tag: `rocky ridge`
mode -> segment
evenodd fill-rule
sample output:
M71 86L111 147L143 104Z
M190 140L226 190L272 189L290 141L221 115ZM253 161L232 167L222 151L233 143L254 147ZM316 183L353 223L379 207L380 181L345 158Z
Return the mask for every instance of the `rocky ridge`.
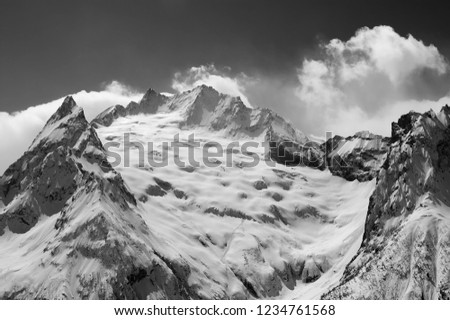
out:
M377 179L377 185L370 199L362 245L357 255L348 266L340 285L323 297L330 299L341 298L362 299L450 299L450 193L449 189L450 173L450 145L449 108L445 105L439 114L435 114L432 110L423 114L412 112L402 116L397 123L392 123L392 143Z

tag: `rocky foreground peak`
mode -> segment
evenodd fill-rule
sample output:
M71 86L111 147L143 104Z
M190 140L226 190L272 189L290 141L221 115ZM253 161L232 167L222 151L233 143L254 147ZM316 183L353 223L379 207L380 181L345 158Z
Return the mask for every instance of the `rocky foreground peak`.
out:
M75 101L72 97L73 96L67 96L63 101L62 105L60 106L51 119L52 120L61 119L69 115L70 114L74 113L74 108L78 107Z
M7 226L11 232L21 233L26 232L35 225L41 215L50 216L59 212L70 198L87 182L88 177L99 180L107 173L111 173L111 177L119 182L121 178L114 171L108 162L102 145L95 131L85 119L83 111L71 97L67 97L55 113L51 117L25 154L9 167L0 179L0 194L5 206L3 213L0 217L0 234ZM128 194L125 198L133 203L132 196Z
M136 211L136 201L119 174L110 165L101 142L92 126L85 120L83 111L69 96L47 123L35 141L24 155L9 167L0 180L0 240L7 236L9 249L0 269L0 277L11 281L2 281L0 285L0 299L126 299L145 298L152 294L156 297L179 298L187 295L184 285L190 268L179 270L177 263L153 251L148 227ZM20 268L14 262L20 260ZM141 280L146 284L142 288ZM15 270L12 274L7 270Z
M439 114L429 111L422 114L411 112L401 117L398 122L392 124L392 140L384 163L378 175L376 188L370 199L362 246L352 263L348 266L340 285L328 294L326 298L404 299L450 299L450 276L450 146L449 107L444 107Z

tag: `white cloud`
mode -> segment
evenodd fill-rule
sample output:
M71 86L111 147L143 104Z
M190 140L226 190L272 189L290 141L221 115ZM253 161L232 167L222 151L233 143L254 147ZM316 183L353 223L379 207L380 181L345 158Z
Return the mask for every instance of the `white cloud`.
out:
M324 137L326 131L331 131L335 134L351 135L358 131L367 130L389 136L391 122L396 120L403 114L412 110L423 112L433 108L436 112L442 105L450 104L450 74L448 64L435 46L426 44L410 35L403 37L387 26L364 28L357 31L353 37L346 41L335 39L320 47L322 59L305 59L297 71L298 82L291 81L286 78L265 76L251 77L244 74L232 74L228 68L218 70L214 65L202 65L175 74L172 83L172 88L179 92L204 84L212 86L221 92L235 96L240 96L246 105L251 106L249 99L258 106L273 108L305 133ZM0 136L8 138L0 139L0 174L23 153L48 119L56 110L62 102L63 98L41 105L35 106L14 114L0 112ZM86 117L90 120L106 108L115 104L127 105L131 100L139 100L143 94L119 82L114 81L105 85L102 91L80 92L73 94L74 99L85 109Z
M409 110L424 111L443 103L448 103L448 92L450 88L447 62L435 46L426 44L410 35L403 37L387 26L379 26L371 29L363 28L347 41L335 39L321 46L322 59L305 59L298 73L299 86L296 93L301 103L300 107L306 113L321 115L315 121L315 128L324 131L332 131L339 134L348 135L360 130L369 130L386 135L390 134L390 123ZM440 86L427 86L426 83L431 77Z
M297 72L297 81L290 80L288 75L250 77L244 74L232 76L230 70L219 70L213 65L204 65L191 68L184 72L176 73L172 83L172 88L179 92L204 84L215 87L219 91L233 95L239 95L248 106L250 100L255 106L272 108L294 124L298 128L308 134L324 136L327 131L346 136L362 130L369 130L386 136L390 135L390 123L397 120L399 116L412 110L423 112L449 103L450 79L449 67L446 60L433 45L426 44L410 35L402 36L389 26L379 26L372 28L361 28L348 40L334 39L320 46L319 59L305 59Z
M4 112L0 112L0 136L5 138L0 139L0 176L6 168L21 156L27 149L36 135L37 135L50 117L57 109L61 104L65 97L41 105L30 107L23 111L17 112L12 114ZM92 91L88 92L84 91L72 94L77 104L83 107L86 117L88 121L92 120L95 116L110 106L117 104L127 105L132 100L137 101L143 96L131 88L116 81L105 85L103 91Z
M246 86L255 80L242 73L234 77L227 75L227 71L220 71L212 64L208 65L203 65L196 67L192 67L184 72L177 72L174 76L172 83L172 88L178 92L186 91L203 84L211 86L220 92L234 96L239 96L246 106L252 107L246 95Z

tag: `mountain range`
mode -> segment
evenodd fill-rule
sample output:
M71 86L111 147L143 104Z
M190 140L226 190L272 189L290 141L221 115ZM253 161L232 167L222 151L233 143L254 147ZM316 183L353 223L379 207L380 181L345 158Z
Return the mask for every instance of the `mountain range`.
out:
M0 178L0 294L3 299L298 299L450 299L450 108L446 105L437 115L432 111L421 114L410 112L392 124L391 138L360 131L349 137L334 136L321 143L311 139L271 109L249 108L239 98L220 93L213 88L204 85L169 97L150 88L140 101L108 108L89 123L82 109L71 97L67 97L27 150Z

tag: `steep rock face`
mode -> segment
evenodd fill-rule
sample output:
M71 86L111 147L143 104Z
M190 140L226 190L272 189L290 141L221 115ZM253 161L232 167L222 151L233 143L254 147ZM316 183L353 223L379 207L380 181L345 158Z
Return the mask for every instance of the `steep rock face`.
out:
M173 260L155 252L152 248L152 236L146 224L135 211L136 201L125 185L121 177L108 162L102 145L95 132L85 119L83 111L69 96L49 120L26 153L6 171L0 179L2 205L0 213L0 236L2 260L0 264L0 297L8 299L89 299L123 298L127 299L152 297L157 298L183 298L195 296L185 283L190 271L181 258Z
M340 285L324 297L329 298L410 299L450 299L450 293L450 166L450 148L449 107L444 107L438 115L431 111L421 114L412 112L401 117L398 122L392 124L392 142L385 161L379 174L376 188L371 197L366 222L362 247L353 261L347 268Z
M169 98L156 92L156 91L150 88L139 102L140 103L131 103L127 106L126 111L126 115L148 114L152 114L157 112L159 107L165 103L166 103Z
M298 143L297 141L282 139L278 139L268 138L270 150L270 158L280 164L287 166L305 166L317 169L324 170L326 167L326 163L324 159L324 153L320 150L320 146L317 142L309 141L305 143Z
M110 126L114 120L127 115L127 111L126 110L123 106L119 105L116 105L109 108L102 112L92 120L91 124L94 128L98 128L100 126Z
M301 165L322 170L328 168L333 175L339 176L349 181L357 180L361 182L375 179L385 159L390 142L390 138L384 138L366 131L364 132L359 132L352 136L345 138L337 135L322 144L312 141L300 140L300 142L277 138L273 139L265 139L270 141L271 158L278 163L288 166L294 166Z
M141 114L153 114L157 112L159 107L165 104L169 98L166 96L160 94L150 88L138 103L133 101L132 101L125 107L118 105L113 106L107 109L99 114L92 120L91 125L95 128L99 128L99 126L110 126L116 119L127 116L131 116Z
M3 201L6 207L2 216L5 223L12 232L22 233L27 231L36 224L40 215L50 216L60 211L68 199L73 195L83 179L83 174L79 167L83 167L81 162L90 163L105 161L105 166L99 166L98 169L107 172L113 169L107 165L106 157L102 156L102 146L95 132L85 120L83 110L77 106L72 98L68 96L59 109L48 121L44 128L35 139L30 148L19 160L9 167L0 179L0 185Z
M320 146L322 150L325 154L327 165L332 174L342 177L350 181L356 180L361 181L371 180L376 177L386 157L388 149L390 143L390 139L365 131L359 132L352 136L345 138L339 136L335 136Z

